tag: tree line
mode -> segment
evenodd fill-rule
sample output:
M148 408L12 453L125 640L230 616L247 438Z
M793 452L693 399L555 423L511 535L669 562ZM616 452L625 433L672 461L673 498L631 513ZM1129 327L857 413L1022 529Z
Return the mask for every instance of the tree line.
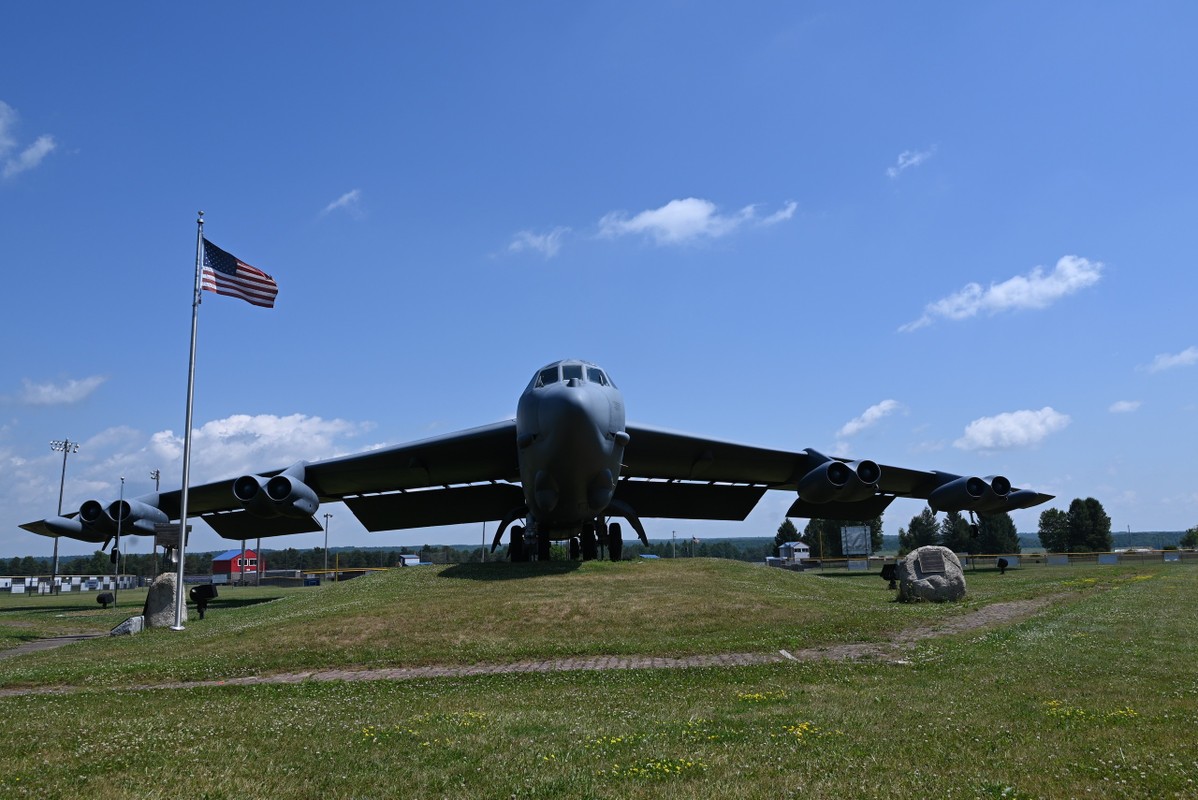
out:
M506 548L500 548L494 553L481 547L435 546L426 544L420 547L405 547L392 550L344 548L329 549L327 561L328 568L352 569L394 567L399 564L401 555L417 555L421 561L437 564L469 563L503 560L506 556ZM773 551L769 538L705 541L686 536L675 541L651 540L649 548L638 542L626 543L622 557L629 559L648 554L664 558L677 557L706 557L761 562ZM324 568L326 561L324 548L299 549L290 547L282 550L263 550L260 554L264 570L318 570ZM91 556L60 557L59 575L111 575L115 568L108 553L96 549ZM158 574L176 569L160 555L126 553L121 555L120 573L150 578ZM26 556L0 560L0 574L12 576L49 575L52 569L50 557ZM188 552L185 558L185 573L191 575L209 574L215 552ZM555 558L568 558L568 550L555 544Z
M944 546L958 553L995 554L1002 553L1019 554L1021 546L1014 522L1008 513L980 515L972 523L957 511L946 512L941 519L930 507L925 507L921 513L911 518L910 522L899 530L899 556L922 546L933 545ZM1111 521L1097 498L1073 499L1068 511L1049 509L1040 514L1038 533L1041 545L1049 552L1109 552L1113 547ZM872 553L882 547L881 516L870 520L856 522L810 519L801 535L789 518L783 521L775 534L773 555L777 555L779 546L785 542L802 541L810 547L812 559L842 558L841 529L846 526L863 525L870 526ZM1179 544L1183 547L1198 547L1198 526L1186 533Z

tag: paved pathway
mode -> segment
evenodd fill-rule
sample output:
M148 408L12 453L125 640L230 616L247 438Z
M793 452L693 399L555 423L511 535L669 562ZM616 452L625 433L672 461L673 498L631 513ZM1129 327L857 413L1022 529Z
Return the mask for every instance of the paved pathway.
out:
M968 614L948 619L938 626L907 629L886 642L841 644L801 650L758 653L733 653L671 657L629 656L595 656L493 664L326 670L261 675L217 680L144 684L111 688L120 691L300 683L307 681L399 681L426 678L448 678L485 675L592 670L639 669L674 669L696 667L735 667L794 661L834 660L839 661L869 660L905 664L910 650L921 640L1027 618L1061 596L988 605ZM88 688L77 686L0 689L0 698L36 694L67 694ZM23 652L54 647L92 636L58 637L40 640L0 653L0 657L15 655L14 650L26 648Z
M15 647L0 651L0 659L12 657L54 648L80 641L107 635L103 633L80 634L41 638L24 643Z

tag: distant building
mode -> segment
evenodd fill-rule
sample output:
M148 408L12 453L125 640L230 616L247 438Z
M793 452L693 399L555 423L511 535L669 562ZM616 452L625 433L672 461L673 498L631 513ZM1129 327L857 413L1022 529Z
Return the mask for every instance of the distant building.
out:
M810 558L810 549L808 545L801 541L793 541L779 544L779 557L785 561L791 563L796 563Z
M259 562L258 553L247 548L244 552L240 550L229 550L218 554L213 557L211 567L213 584L233 584L249 580L257 577L259 570ZM261 564L264 569L266 564Z

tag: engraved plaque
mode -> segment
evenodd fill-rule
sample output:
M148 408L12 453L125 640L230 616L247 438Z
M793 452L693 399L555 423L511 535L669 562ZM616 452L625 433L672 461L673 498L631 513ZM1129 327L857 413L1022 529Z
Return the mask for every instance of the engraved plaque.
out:
M919 555L918 560L920 569L924 574L939 573L945 573L945 565L943 553L939 551L925 551Z

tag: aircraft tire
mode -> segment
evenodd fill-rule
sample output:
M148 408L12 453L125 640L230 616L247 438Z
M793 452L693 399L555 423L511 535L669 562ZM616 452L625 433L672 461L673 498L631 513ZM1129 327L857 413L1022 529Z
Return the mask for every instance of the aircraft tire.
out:
M512 562L524 562L528 561L528 555L525 548L524 529L520 526L513 526L510 533L509 555Z
M622 548L623 544L621 527L619 523L613 523L609 526L608 535L608 550L610 561L620 561L622 558Z
M583 528L581 536L582 555L583 561L596 560L598 553L598 544L593 524L591 523L586 523Z
M547 535L539 533L537 536L537 552L538 560L543 561L550 561L551 541Z
M569 544L569 555L571 560L574 561L579 560L581 556L581 543L579 537L571 537Z

